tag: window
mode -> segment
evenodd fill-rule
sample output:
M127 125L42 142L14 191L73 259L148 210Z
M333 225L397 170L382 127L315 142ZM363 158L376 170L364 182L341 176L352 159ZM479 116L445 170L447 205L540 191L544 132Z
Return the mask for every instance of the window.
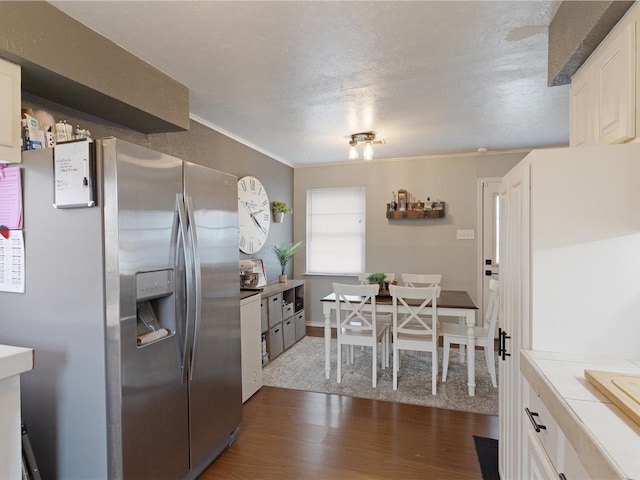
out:
M353 274L364 271L365 233L365 187L347 187L345 188L313 189L307 191L307 273L324 274Z

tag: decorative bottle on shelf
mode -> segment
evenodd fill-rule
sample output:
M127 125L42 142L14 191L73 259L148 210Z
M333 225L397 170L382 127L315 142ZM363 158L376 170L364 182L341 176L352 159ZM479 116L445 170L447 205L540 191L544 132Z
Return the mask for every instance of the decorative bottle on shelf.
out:
M432 210L432 203L430 197L428 196L426 201L425 204L424 209L428 211Z
M407 194L406 190L398 190L398 210L400 211L404 211L406 210L407 198Z
M389 211L395 211L397 207L396 200L396 196L395 191L392 191L392 197L391 201L389 205Z

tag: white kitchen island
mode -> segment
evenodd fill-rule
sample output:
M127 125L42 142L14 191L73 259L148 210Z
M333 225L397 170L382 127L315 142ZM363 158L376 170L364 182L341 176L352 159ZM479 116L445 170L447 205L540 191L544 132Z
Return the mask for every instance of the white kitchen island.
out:
M19 374L34 369L34 349L0 345L0 446L0 479L18 479L22 478L21 431L20 382Z

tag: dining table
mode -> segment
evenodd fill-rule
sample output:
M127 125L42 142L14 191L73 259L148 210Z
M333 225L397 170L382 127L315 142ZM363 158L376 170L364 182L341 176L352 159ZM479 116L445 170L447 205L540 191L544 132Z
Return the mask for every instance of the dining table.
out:
M456 317L464 320L466 326L467 342L467 352L466 356L467 368L467 383L469 396L475 396L475 341L474 328L476 324L476 314L478 307L467 291L453 290L441 290L436 302L437 317ZM325 351L325 378L330 379L331 363L330 353L331 345L332 327L331 323L332 315L336 308L336 301L335 292L321 298L325 320L324 329ZM383 313L393 313L393 304L391 295L378 295L376 299L376 314ZM371 300L363 306L363 311L373 311ZM363 297L347 296L350 301L361 302ZM398 313L407 313L406 308L398 302ZM433 307L424 310L425 314L433 313ZM340 309L347 309L346 305ZM408 302L410 306L413 302Z

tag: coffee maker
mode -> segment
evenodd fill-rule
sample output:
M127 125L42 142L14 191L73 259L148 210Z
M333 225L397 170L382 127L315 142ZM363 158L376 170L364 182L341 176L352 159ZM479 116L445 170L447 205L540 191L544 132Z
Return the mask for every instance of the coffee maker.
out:
M257 286L259 277L257 272L254 272L255 264L250 260L240 260L239 264L240 284L241 289L257 289Z

